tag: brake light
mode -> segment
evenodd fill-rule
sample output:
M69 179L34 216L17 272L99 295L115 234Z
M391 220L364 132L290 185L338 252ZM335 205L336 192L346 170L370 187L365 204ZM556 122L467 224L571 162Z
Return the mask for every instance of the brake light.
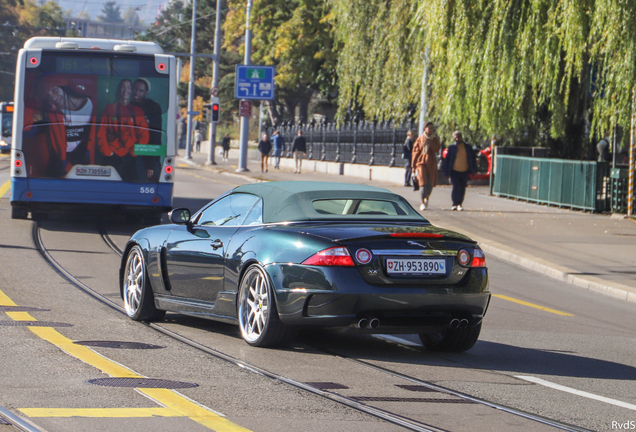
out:
M354 263L348 251L345 247L333 247L321 251L315 254L301 263L304 265L327 266L354 266Z
M21 167L22 165L22 161L18 159L16 159L14 163L15 166L17 167Z
M172 173L173 169L173 167L169 165L165 167L165 172L169 174L170 173Z
M406 238L441 238L444 236L440 234L428 233L391 233L390 235L391 237Z
M486 267L486 263L485 256L482 250L477 248L475 248L473 253L473 257L471 265L471 267Z

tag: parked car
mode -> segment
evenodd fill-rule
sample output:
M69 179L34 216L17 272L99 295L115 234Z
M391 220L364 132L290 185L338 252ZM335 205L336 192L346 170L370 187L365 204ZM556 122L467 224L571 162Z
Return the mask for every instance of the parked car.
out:
M237 187L209 203L193 215L186 209L174 209L169 216L172 224L150 227L136 232L128 242L121 260L120 286L127 313L133 320L159 320L168 311L239 324L243 339L252 346L277 346L289 344L296 329L307 327L339 328L361 333L418 334L426 349L440 351L466 351L477 341L489 302L488 275L484 253L474 241L462 234L434 226L411 207L405 199L385 189L340 183L298 181L251 184Z

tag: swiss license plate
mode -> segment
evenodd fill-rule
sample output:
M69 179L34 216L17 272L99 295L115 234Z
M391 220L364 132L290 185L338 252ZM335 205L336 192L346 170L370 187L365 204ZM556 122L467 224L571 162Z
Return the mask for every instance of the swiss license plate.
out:
M441 259L387 259L386 262L387 272L389 275L394 274L406 275L427 274L446 274L445 260Z
M107 167L77 167L76 172L78 176L104 177L108 177L111 176L111 168Z

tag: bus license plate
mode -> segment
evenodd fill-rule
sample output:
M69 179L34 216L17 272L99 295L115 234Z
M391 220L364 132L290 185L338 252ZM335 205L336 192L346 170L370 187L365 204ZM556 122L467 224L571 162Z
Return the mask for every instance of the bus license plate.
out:
M445 260L437 259L386 259L387 272L389 275L396 274L404 275L427 274L446 274Z
M111 168L103 167L77 167L76 172L78 176L104 177L111 177Z

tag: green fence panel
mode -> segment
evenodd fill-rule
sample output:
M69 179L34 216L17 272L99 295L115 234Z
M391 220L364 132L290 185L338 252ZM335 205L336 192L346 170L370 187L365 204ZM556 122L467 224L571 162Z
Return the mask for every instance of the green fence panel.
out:
M557 159L535 158L504 155L498 154L496 158L496 171L493 186L493 193L497 195L540 203L593 211L601 211L608 210L610 205L609 195L605 189L609 184L609 166L603 163Z

